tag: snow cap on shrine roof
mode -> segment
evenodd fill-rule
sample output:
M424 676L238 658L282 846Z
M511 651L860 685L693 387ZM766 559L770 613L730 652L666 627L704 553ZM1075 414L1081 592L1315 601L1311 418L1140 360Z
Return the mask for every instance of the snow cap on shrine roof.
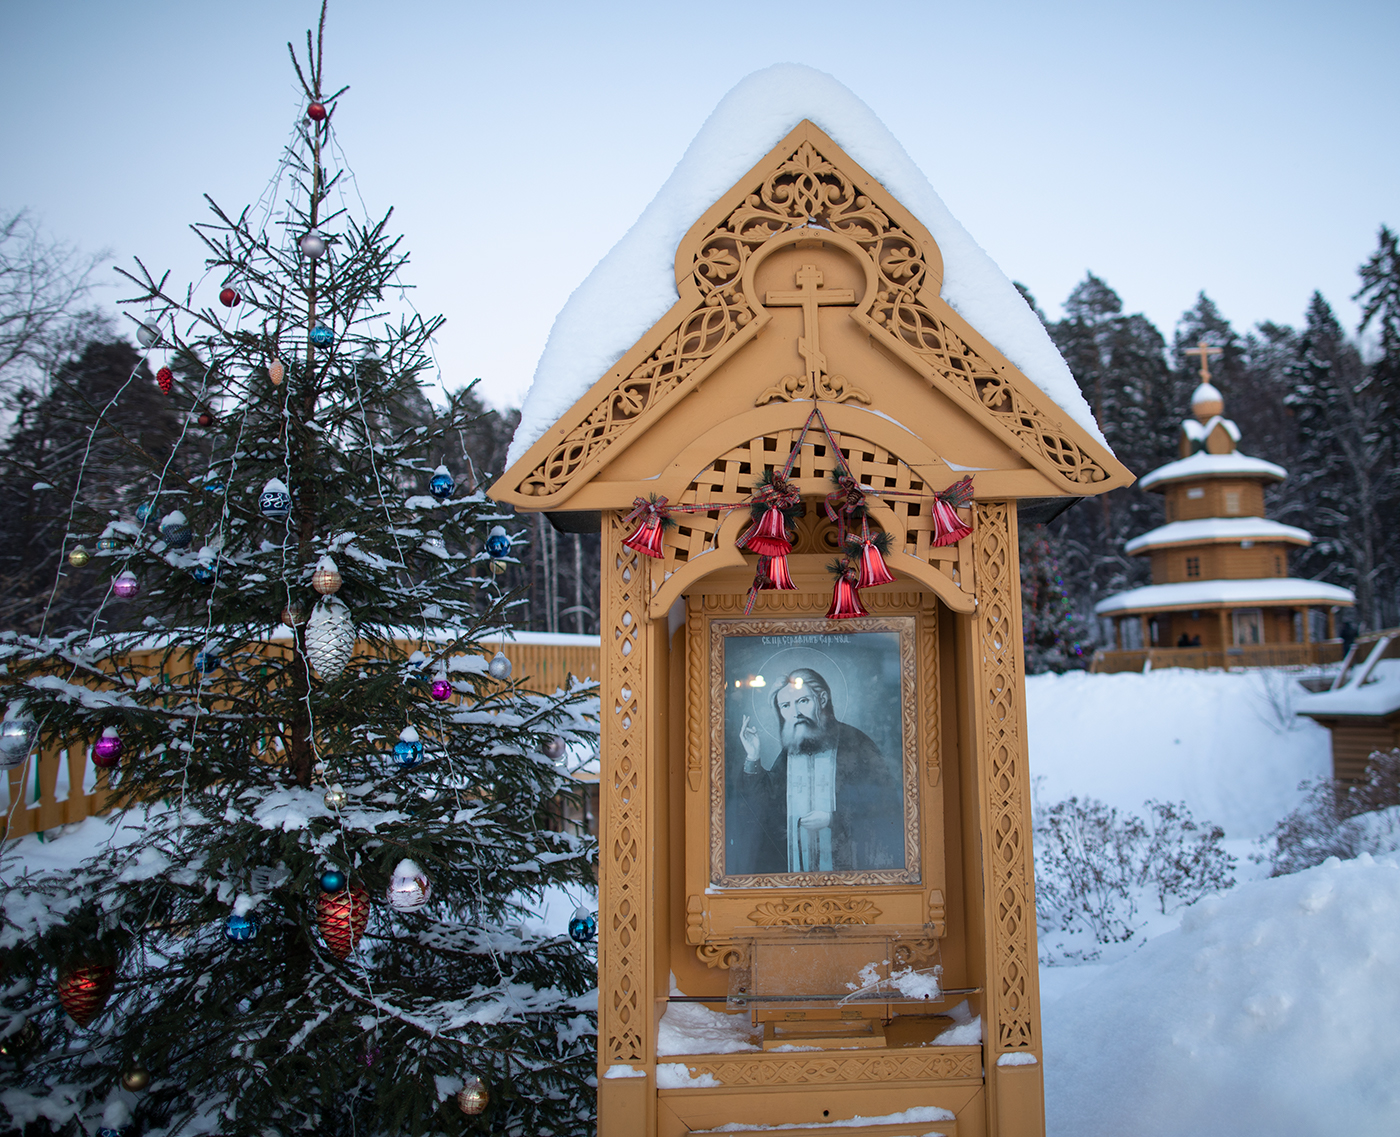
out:
M944 261L941 297L1093 439L1108 446L1073 377L1037 317L1007 277L952 214L892 133L865 103L831 75L800 64L780 64L748 75L721 100L644 213L574 292L557 317L536 370L505 465L511 466L677 302L674 260L679 243L696 220L804 119L810 119L858 162L931 232Z

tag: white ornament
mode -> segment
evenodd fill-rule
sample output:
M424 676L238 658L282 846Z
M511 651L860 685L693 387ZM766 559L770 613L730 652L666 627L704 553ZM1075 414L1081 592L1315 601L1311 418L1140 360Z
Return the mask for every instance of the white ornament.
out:
M259 499L259 509L268 520L283 521L289 516L293 502L287 486L280 479L272 478L264 486Z
M413 911L427 903L431 892L430 884L425 873L415 862L409 859L404 859L399 862L394 871L386 896L389 905L398 911Z
M308 620L306 632L306 646L307 658L323 681L334 682L343 672L353 653L355 642L355 630L348 605L331 595L319 603Z
M9 769L20 765L25 761L34 742L35 724L26 717L6 719L0 727L0 769Z
M512 662L502 651L498 651L489 662L488 667L489 674L495 679L503 681L510 678L512 671Z
M327 245L325 238L318 232L312 230L300 239L299 246L303 254L313 260L317 259L325 253Z

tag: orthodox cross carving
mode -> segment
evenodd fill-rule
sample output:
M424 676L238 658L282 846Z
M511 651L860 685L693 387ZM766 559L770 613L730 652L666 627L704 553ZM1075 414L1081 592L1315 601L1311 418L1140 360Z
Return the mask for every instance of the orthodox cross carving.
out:
M823 273L814 265L805 263L795 275L796 290L769 291L764 298L767 307L801 307L803 311L803 334L797 339L797 348L806 366L805 375L785 375L778 385L768 388L754 401L757 407L775 400L815 399L822 398L840 402L852 399L868 404L872 401L863 390L849 385L843 376L829 376L826 358L820 347L819 310L821 306L854 305L856 301L855 290L823 287Z
M1200 375L1202 383L1210 383L1212 378L1209 368L1209 356L1215 354L1223 354L1224 348L1210 345L1203 337L1198 343L1198 347L1185 349L1184 354L1200 356Z

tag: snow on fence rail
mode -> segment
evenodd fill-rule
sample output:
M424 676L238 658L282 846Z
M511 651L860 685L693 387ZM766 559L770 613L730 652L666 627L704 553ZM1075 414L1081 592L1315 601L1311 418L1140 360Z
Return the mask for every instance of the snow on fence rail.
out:
M36 751L21 765L5 771L0 793L0 840L9 840L80 821L109 811L117 794L107 772L92 765L93 739L62 745L53 742ZM512 662L512 678L544 693L566 685L567 676L597 680L599 672L599 640L597 636L553 635L519 632L511 639L486 639L480 644L489 654L501 649ZM169 653L153 650L135 654L134 664L172 673L194 669L189 652ZM406 651L415 650L417 642L401 641Z

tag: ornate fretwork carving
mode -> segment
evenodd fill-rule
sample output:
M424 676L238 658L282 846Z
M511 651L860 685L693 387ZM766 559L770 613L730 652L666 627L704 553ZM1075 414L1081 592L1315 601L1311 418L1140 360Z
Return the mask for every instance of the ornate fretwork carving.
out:
M745 954L741 948L731 943L708 942L696 947L697 958L708 967L726 970L743 963Z
M754 924L760 926L801 926L867 924L876 922L882 911L871 900L852 896L832 896L815 898L784 897L758 904L747 918Z
M930 382L963 402L983 407L1019 442L1034 463L1075 487L1105 480L1108 472L1045 413L1033 390L1020 387L963 339L925 300L942 284L936 249L925 250L918 239L895 222L836 165L805 140L780 163L757 181L736 208L695 245L688 279L677 280L682 295L694 301L671 328L657 328L646 358L621 375L598 403L511 488L525 498L550 498L596 461L620 434L655 413L683 387L695 383L749 339L760 324L760 298L744 295L745 269L769 241L806 226L818 240L823 230L855 243L874 269L874 295L865 295L852 316ZM795 398L864 399L865 393L816 364L816 350L806 356L807 372L760 394L758 402ZM806 329L815 346L815 322Z
M684 1060L693 1078L707 1074L727 1086L819 1085L825 1088L840 1085L865 1085L982 1078L981 1047L946 1047L902 1054L862 1056L835 1054L793 1057L748 1055Z
M989 875L986 892L994 974L989 978L995 1017L991 1045L1000 1052L1038 1048L1037 1025L1030 991L1037 960L1033 940L1035 912L1034 878L1027 793L1026 742L1022 734L1024 680L1020 668L1020 594L1016 584L1017 548L1011 502L977 503L979 561L976 657L981 661L980 689L985 719L986 840L991 844L986 856Z
M1063 430L1050 424L1032 398L1016 386L907 289L881 290L871 313L874 324L890 333L904 350L942 380L942 385L985 408L1030 453L1071 484L1086 486L1107 479L1107 471Z
M937 787L941 779L941 761L942 745L940 729L942 687L940 678L938 640L938 606L926 596L923 614L924 632L920 640L921 670L920 686L923 715L923 736L924 760L929 788Z
M646 708L642 696L647 680L645 574L639 572L639 555L621 544L626 534L618 513L605 514L602 548L604 552L602 664L606 674L604 690L610 704L603 709L602 734L603 827L601 855L608 861L602 876L600 943L600 1064L647 1061L652 1003L646 988L645 930L650 919L651 891L644 870L648 823L646 801L649 780L646 765Z
M798 439L801 428L791 428L755 438L727 452L696 475L678 502L689 505L715 501L733 502L748 497L765 471L781 470ZM881 523L882 513L903 529L903 542L894 549L931 565L961 589L969 589L973 578L972 537L950 546L933 546L934 524L929 501L892 498L870 498L877 524ZM823 513L820 502L831 489L829 478L833 463L826 437L809 431L789 476L809 497L805 516L796 522L797 538L794 553L837 554L837 529ZM906 463L880 445L851 434L833 431L834 438L858 482L877 489L928 495L947 486L929 485ZM718 510L702 513L676 513L676 526L664 533L664 559L650 561L653 595L676 570L715 547L716 535L725 518ZM965 522L974 523L971 509L957 511Z

